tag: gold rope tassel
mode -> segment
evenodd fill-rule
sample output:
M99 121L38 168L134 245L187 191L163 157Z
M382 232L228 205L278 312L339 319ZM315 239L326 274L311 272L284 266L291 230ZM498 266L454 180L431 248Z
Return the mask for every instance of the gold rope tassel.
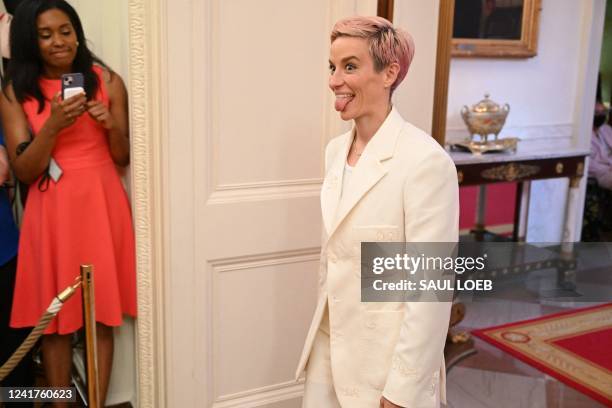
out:
M64 303L74 294L76 290L81 284L81 277L77 277L74 284L68 287L55 297L35 327L24 341L8 360L0 367L0 381L3 381L19 363L23 358L31 349L38 340L51 321L61 309Z

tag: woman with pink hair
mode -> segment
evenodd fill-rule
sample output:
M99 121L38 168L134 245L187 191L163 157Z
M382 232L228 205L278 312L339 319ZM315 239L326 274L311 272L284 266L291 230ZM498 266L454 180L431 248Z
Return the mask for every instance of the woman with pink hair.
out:
M361 302L360 242L378 241L415 242L456 242L458 238L458 187L456 170L451 159L432 137L404 120L392 103L392 94L405 77L414 55L414 44L410 35L381 17L353 17L336 22L331 34L329 87L335 96L335 108L343 120L354 122L352 130L330 141L326 149L326 173L321 194L322 214L326 236L322 244L318 303L295 378L306 369L306 381L303 407L310 408L438 407L445 399L445 385L443 351L450 314L451 302Z

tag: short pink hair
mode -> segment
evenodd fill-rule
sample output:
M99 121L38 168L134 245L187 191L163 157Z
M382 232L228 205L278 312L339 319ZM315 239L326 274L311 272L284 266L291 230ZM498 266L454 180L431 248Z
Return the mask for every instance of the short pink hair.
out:
M410 34L403 30L398 28L394 28L391 22L384 18L375 16L368 17L360 16L355 16L337 21L331 32L331 40L332 44L338 37L354 37L363 38L367 40L369 44L369 51L374 63L374 68L379 72L390 64L395 62L399 64L400 69L396 80L391 87L392 93L403 80L407 73L415 52L414 42Z

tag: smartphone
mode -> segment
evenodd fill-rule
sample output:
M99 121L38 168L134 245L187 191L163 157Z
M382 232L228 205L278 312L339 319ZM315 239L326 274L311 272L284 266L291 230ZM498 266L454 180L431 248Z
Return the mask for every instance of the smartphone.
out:
M84 76L80 73L70 73L68 74L63 74L61 78L62 84L62 97L64 100L70 98L70 97L80 93L85 93L84 86Z

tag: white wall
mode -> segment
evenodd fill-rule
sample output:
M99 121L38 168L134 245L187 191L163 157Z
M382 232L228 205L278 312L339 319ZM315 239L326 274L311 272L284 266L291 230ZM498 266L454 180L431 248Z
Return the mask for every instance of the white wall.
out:
M453 58L451 62L448 101L448 122L449 134L455 135L457 131L464 131L465 127L460 115L460 110L463 105L470 105L482 99L485 92L489 92L492 99L499 103L510 103L511 109L503 134L512 134L512 127L555 126L572 125L576 93L582 22L581 17L586 0L543 0L538 45L538 55L534 58L514 59ZM534 133L529 135L519 134L520 137L546 137L550 135ZM570 132L563 136L571 136Z
M399 111L406 120L431 134L432 123L436 57L437 49L437 32L438 28L439 0L428 1L416 0L395 1L394 24L410 33L415 41L415 54L406 78L396 91L393 100Z
M106 0L102 1L80 0L68 0L78 13L82 21L89 48L107 64L127 81L129 52L128 47L128 24L127 1L123 0Z
M522 139L521 144L540 143L544 140L550 141L552 147L557 142L571 142L584 146L590 138L590 131L585 130L582 121L584 111L583 100L592 82L591 73L585 74L586 58L594 58L586 50L592 37L590 32L594 20L599 21L599 16L591 14L603 0L542 0L537 56L529 59L515 59L454 58L451 63L448 100L447 140L464 139L468 134L460 115L462 105L471 105L482 99L485 92L490 93L492 99L499 103L510 103L511 110L501 136L516 136ZM528 241L556 241L561 239L562 223L565 207L554 203L564 203L568 185L566 178L533 182L528 233Z

